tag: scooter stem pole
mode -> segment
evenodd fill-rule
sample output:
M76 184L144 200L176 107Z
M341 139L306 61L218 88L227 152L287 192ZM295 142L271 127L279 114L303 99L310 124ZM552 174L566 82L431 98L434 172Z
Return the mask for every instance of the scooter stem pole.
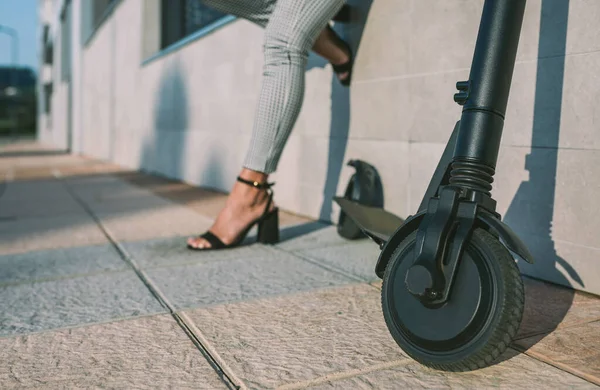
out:
M525 8L526 0L485 0L468 85L458 82L457 87L467 95L463 108L454 156L454 161L470 161L486 165L492 169L496 166L513 72Z

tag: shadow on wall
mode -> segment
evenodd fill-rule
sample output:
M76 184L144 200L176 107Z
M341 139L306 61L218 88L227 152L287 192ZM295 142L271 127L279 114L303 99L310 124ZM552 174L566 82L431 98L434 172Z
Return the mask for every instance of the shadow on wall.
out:
M177 179L182 172L185 150L184 145L188 122L188 97L186 80L179 63L175 57L165 60L164 68L160 78L157 94L154 98L153 111L154 116L152 129L146 137L141 155L140 168L146 172Z
M529 172L529 180L521 184L505 215L504 220L526 243L534 256L536 264L532 266L523 262L518 263L524 273L552 281L565 286L571 286L569 280L559 271L558 266L564 269L574 281L583 286L581 278L568 262L557 255L554 242L551 235L555 195L557 165L565 60L569 5L569 0L543 0L542 6L538 58L536 86L532 140L532 145L541 147L532 147L531 152L526 159L526 168ZM573 290L564 290L557 297L533 293L526 295L526 303L533 311L538 310L544 314L536 319L543 318L549 320L544 325L546 331L551 331L556 328L572 305L574 294Z
M332 80L330 138L326 179L323 191L323 202L320 212L320 220L331 221L333 198L336 195L348 141L350 124L350 96L351 90L341 85L334 73ZM336 24L334 29L351 47L355 57L359 49L368 16L373 0L352 0L347 3L356 10L357 19L349 24Z
M157 94L154 99L153 108L154 117L151 132L146 138L142 152L140 166L143 171L172 179L182 180L186 177L185 166L187 161L186 154L186 143L191 133L189 126L189 100L186 75L177 58L173 57L165 60L164 69L159 82L160 83ZM200 183L222 183L222 170L213 152L205 160L204 167ZM200 158L193 161L204 160Z
M186 150L185 144L190 133L189 124L189 98L185 73L176 57L166 59L157 94L154 99L153 110L154 116L153 127L145 140L140 159L140 169L148 173L175 179L185 179ZM324 201L320 214L320 220L331 221L332 199L336 194L341 170L343 166L350 124L350 90L339 83L337 76L332 76L332 111L331 115L329 153L326 181L324 185ZM334 28L338 34L350 44L356 56L372 0L361 2L355 0L348 3L356 7L360 16L350 26L337 24ZM211 183L213 187L223 181L221 165L217 155L212 153L204 159L193 159L204 161L200 183ZM292 235L282 232L282 237L304 234L324 226L319 223L310 223L304 228L295 227ZM311 53L307 70L316 67L325 67L329 63Z
M334 73L331 84L331 115L327 171L323 191L323 201L319 215L319 220L327 223L331 222L333 206L333 198L337 193L340 175L343 168L350 127L350 114L351 104L350 100L351 88L342 86ZM337 23L333 26L336 33L350 45L355 58L359 49L368 15L373 1L350 0L346 3L355 10L354 20L350 24ZM324 228L329 225L317 222L313 222L294 226L282 230L282 239L286 240ZM328 65L328 61L311 52L307 66L307 71L314 68L323 68Z

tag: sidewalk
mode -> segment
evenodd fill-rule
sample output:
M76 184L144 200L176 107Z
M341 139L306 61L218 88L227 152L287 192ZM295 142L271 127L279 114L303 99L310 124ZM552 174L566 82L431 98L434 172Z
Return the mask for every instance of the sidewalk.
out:
M185 249L185 236L205 231L223 203L225 195L104 163L47 150L32 142L0 146L0 176L9 180L3 191L0 184L0 388L169 388L336 389L494 388L517 389L563 388L600 389L600 298L526 278L526 314L517 340L497 365L476 372L449 374L428 369L407 358L388 334L380 308L380 281L373 272L379 249L369 241L347 242L338 236L334 227L286 214L282 215L282 242L275 246L251 245L223 252L196 253Z

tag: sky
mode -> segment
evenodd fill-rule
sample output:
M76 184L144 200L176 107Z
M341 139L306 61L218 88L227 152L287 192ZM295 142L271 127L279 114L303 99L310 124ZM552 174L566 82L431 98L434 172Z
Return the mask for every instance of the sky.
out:
M38 32L38 0L0 0L0 25L10 27L17 30L19 42L18 46L19 52L19 65L32 67L37 74L38 62L38 49L39 45ZM11 53L12 38L4 32L0 31L0 65L5 65L12 64Z

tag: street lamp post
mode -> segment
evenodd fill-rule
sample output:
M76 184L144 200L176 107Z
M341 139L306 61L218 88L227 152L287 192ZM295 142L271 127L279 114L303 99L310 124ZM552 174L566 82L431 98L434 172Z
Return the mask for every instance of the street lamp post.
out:
M14 29L8 26L0 25L0 33L4 33L8 35L12 38L12 62L14 67L14 71L12 74L12 85L15 90L17 89L17 81L18 73L17 69L18 63L18 32ZM14 127L13 130L13 137L17 136L18 130L18 126L17 119L15 116L15 111L14 106L11 111L11 115L13 118Z
M2 32L8 35L12 38L12 61L14 66L16 67L18 63L18 32L14 29L10 27L2 25L0 25L0 32Z

